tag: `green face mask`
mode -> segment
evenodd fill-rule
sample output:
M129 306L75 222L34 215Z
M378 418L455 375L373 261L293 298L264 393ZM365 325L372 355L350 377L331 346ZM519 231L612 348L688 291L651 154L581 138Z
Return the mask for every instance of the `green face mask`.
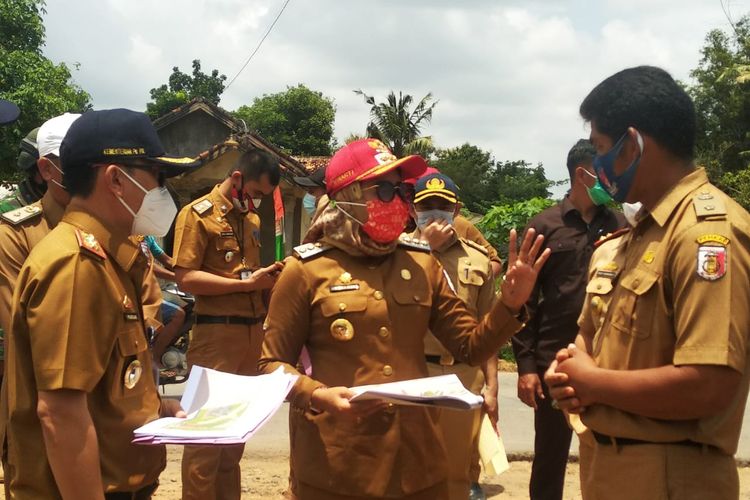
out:
M587 192L593 203L598 206L600 205L604 205L612 201L612 198L608 192L604 189L599 180L596 176L586 171L586 174L596 179L596 181L593 187L586 187Z

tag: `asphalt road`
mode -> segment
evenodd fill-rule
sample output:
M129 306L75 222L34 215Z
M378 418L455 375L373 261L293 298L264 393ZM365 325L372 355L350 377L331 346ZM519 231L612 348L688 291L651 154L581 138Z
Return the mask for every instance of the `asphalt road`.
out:
M531 454L533 450L534 433L533 418L533 410L522 403L516 396L516 387L517 377L516 373L499 373L500 395L499 399L500 413L500 429L508 454ZM247 449L265 453L270 452L279 452L288 448L288 426L287 422L288 404L284 404L274 417L247 443ZM746 407L743 423L743 431L740 438L737 460L750 461L750 410ZM166 387L166 394L173 396L181 395L183 384ZM577 455L578 444L574 434L571 446L571 454Z

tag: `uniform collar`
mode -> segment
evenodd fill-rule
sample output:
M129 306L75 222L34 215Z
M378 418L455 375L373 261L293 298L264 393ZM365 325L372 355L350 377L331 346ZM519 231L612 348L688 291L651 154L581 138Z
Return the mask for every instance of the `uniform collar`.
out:
M127 235L114 235L107 226L93 215L77 208L68 208L63 215L62 221L72 225L87 233L92 234L107 254L113 258L119 266L127 272L129 272L139 255L143 255L138 244Z
M709 182L704 168L698 168L684 177L657 202L653 210L650 211L650 215L659 226L663 226L680 203L687 196L701 186Z
M58 224L62 218L66 208L56 202L49 189L48 189L41 199L40 201L42 206L44 218L47 220L48 225L52 228Z

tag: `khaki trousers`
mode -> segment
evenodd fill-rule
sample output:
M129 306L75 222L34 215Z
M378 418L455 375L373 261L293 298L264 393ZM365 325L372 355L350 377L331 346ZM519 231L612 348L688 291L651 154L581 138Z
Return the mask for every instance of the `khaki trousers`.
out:
M190 366L195 365L241 375L255 375L263 341L263 334L261 322L251 326L242 325L204 324L194 326L187 355L187 360ZM186 500L237 500L241 497L240 464L245 445L230 445L228 446L185 446L182 461L182 498Z
M467 500L471 483L478 482L480 471L478 444L481 419L482 414L480 409L469 411L444 409L440 412L439 423L448 456L449 480L449 500ZM448 366L427 362L429 376L456 374L464 386L475 394L480 394L484 385L484 377L480 368L461 363Z
M581 450L581 482L582 492L584 500L665 500L669 499L690 500L735 500L739 498L739 481L734 458L711 448L702 448L682 445L656 444L640 444L619 446L605 445L587 439Z

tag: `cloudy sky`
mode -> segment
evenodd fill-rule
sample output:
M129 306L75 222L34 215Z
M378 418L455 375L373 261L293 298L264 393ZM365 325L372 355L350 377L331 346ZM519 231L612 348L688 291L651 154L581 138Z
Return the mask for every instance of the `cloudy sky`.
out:
M231 111L255 98L301 82L334 99L337 107L335 134L340 140L352 132L363 133L370 109L351 90L360 88L382 100L391 89L420 97L431 90L439 102L427 132L441 148L469 142L491 151L497 159L542 162L550 179L565 179L564 159L570 145L588 133L577 112L579 103L596 83L618 70L640 64L659 65L685 81L698 62L705 35L710 29L730 27L718 0L602 0L598 1L528 0L374 0L292 0L259 52L222 97L221 105ZM80 65L74 80L92 95L95 108L126 107L143 110L151 88L165 83L174 65L189 73L192 59L200 59L204 70L218 69L232 79L282 7L285 0L76 0L76 2L48 1L45 23L47 30L46 55L54 61ZM750 9L750 0L725 0L735 21Z

